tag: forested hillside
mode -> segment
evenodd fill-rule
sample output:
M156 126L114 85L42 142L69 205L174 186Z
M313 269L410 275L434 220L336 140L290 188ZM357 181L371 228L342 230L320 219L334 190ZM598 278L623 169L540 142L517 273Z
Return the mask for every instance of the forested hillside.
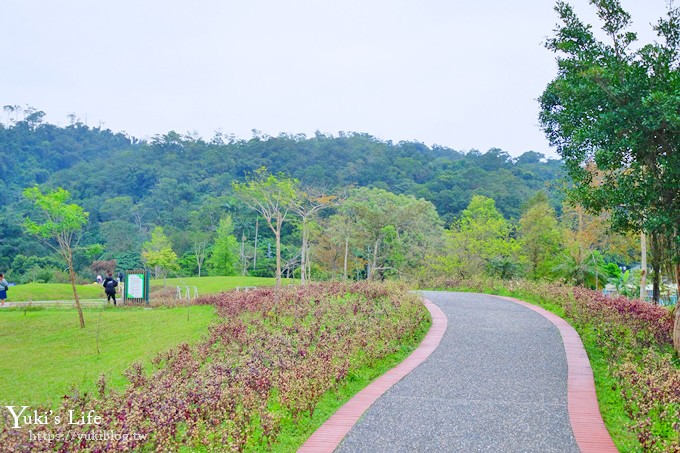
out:
M172 132L143 143L122 134L77 124L63 129L49 124L34 126L21 122L13 127L0 129L0 157L5 162L3 180L7 190L4 201L16 201L17 189L35 184L64 185L92 212L105 197L131 196L135 204L148 205L162 203L168 198L191 204L204 195L218 196L228 193L231 179L242 178L245 172L264 166L275 172L283 172L310 185L330 188L351 185L379 187L397 193L411 194L432 201L441 215L449 220L466 206L473 193L494 197L501 212L510 217L518 218L522 201L562 177L562 167L558 160L545 160L541 154L529 151L515 160L498 148L482 153L475 150L465 153L448 148L426 146L416 142L384 142L366 134L348 133L335 137L318 134L313 137L283 135L278 137L256 136L249 140L236 140L217 135L209 142Z
M438 146L430 147L417 142L386 143L367 134L343 133L336 137L318 133L312 137L301 135L264 136L256 132L248 141L217 133L210 141L173 132L144 141L97 127L89 127L79 122L63 127L42 122L43 112L28 109L23 120L0 125L0 189L0 268L17 270L16 257L48 254L34 239L25 237L20 227L21 219L30 208L21 195L22 189L38 184L48 188L62 187L72 192L73 200L90 213L90 221L81 244L96 243L104 245L103 258L125 259L124 255L138 255L154 226L163 226L180 258L188 250L191 230L216 230L221 218L231 213L236 238L252 237L255 215L232 194L232 180L243 180L245 174L263 166L273 173L281 172L299 180L303 185L331 191L339 187L360 186L379 188L398 194L412 195L432 202L446 225L450 224L469 203L473 195L483 195L495 200L497 209L507 218L518 220L524 203L539 190L546 190L555 208L560 208L561 162L530 151L514 159L500 149L463 152ZM81 268L94 256L80 258ZM289 225L283 234L295 234ZM270 231L261 229L265 238Z

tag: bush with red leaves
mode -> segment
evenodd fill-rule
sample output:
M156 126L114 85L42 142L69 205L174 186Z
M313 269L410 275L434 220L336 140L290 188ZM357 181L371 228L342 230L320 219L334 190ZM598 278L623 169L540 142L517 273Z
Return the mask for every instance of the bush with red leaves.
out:
M194 345L182 344L155 357L150 373L140 364L134 364L125 372L130 385L123 391L109 390L105 377L100 378L97 395L74 393L63 398L58 409L51 412L50 423L28 425L16 430L7 410L0 419L0 443L3 451L175 451L182 447L194 448L203 447L209 451L241 451L247 448L263 449L276 441L282 419L296 420L303 414L313 414L318 402L324 393L342 384L353 371L399 350L405 340L412 339L430 318L421 300L402 286L373 283L329 283L300 287L260 289L248 292L232 292L200 298L196 303L215 305L221 320L212 325L206 339ZM70 411L79 415L93 410L102 423L79 426L53 423L57 415L65 422ZM33 408L29 411L50 412L48 407Z

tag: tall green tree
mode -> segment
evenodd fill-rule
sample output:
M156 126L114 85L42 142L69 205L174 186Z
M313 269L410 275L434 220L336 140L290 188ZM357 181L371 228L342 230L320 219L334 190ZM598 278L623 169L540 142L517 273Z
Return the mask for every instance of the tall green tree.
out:
M68 265L70 281L79 318L80 328L86 327L76 287L73 253L73 249L77 242L78 235L87 222L89 214L76 204L68 203L71 196L69 192L61 188L44 193L37 187L25 189L23 193L26 198L34 203L41 213L41 218L35 219L28 216L25 220L23 226L27 232L40 238L60 255Z
M166 277L168 271L177 268L177 262L178 258L172 247L171 242L165 234L162 227L157 226L152 232L151 240L143 244L142 249L142 259L145 265L154 269L154 276L157 278L161 276Z
M394 273L401 273L406 270L422 265L423 258L434 249L443 235L443 229L434 205L428 201L410 196L394 194L382 189L357 188L353 190L348 198L340 207L340 211L344 218L352 220L356 245L364 251L363 255L369 265L367 275L370 280Z
M250 208L256 210L262 215L275 236L276 246L276 285L281 286L281 230L297 196L297 188L299 183L297 179L291 178L282 173L275 175L270 173L264 166L247 175L244 183L234 181L232 185L235 192Z
M630 31L631 17L621 6L619 0L590 0L601 20L607 42L597 38L591 27L578 18L569 4L559 1L555 8L561 19L554 36L547 41L547 48L557 54L558 74L540 97L541 107L540 120L549 140L563 158L575 185L570 194L591 212L609 211L614 229L640 231L650 235L652 248L661 244L660 237L669 238L670 256L675 264L676 279L680 287L680 155L677 151L680 147L680 9L669 4L667 15L659 20L654 27L659 40L639 47L636 34ZM658 299L659 273L663 253L651 251L655 294ZM677 312L675 334L675 346L680 352L680 311Z
M220 220L215 241L212 247L208 261L208 265L212 271L212 274L227 276L236 274L236 267L239 258L238 247L238 242L236 238L233 234L234 228L231 216L227 216Z
M535 279L547 277L554 266L554 258L560 248L561 240L561 233L555 211L550 204L548 197L544 192L539 192L529 202L526 210L520 219L518 232L521 240L522 254L526 256L531 268L531 277Z
M496 274L504 278L510 278L519 271L521 264L519 256L520 252L520 243L511 236L512 226L496 208L494 200L481 195L474 195L468 206L462 213L460 218L452 227L448 234L447 261L447 266L453 271L464 277L469 277L487 274Z

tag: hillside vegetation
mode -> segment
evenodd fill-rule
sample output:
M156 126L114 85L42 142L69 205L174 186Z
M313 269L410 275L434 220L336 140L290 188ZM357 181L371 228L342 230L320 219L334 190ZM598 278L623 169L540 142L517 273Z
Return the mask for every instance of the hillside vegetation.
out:
M559 160L546 160L541 154L529 151L515 159L500 149L463 152L439 146L430 147L417 142L399 142L381 141L367 134L343 133L336 137L320 134L310 137L299 135L263 136L257 133L248 141L218 134L209 141L173 132L144 141L105 129L89 127L79 122L63 127L42 122L42 112L28 109L23 120L0 125L0 251L0 269L11 270L15 280L26 273L25 281L65 281L65 276L53 271L61 266L40 243L25 235L20 226L29 207L21 194L22 189L38 184L47 187L62 187L71 192L74 201L90 213L89 223L80 244L103 244L105 255L79 253L76 259L81 275L93 278L87 267L95 258L116 259L122 268L139 267L141 248L155 226L163 227L180 259L192 250L191 233L202 231L215 232L222 217L232 214L234 237L240 240L244 234L251 244L255 233L255 215L232 193L232 181L243 180L245 174L263 166L275 173L281 172L299 180L306 186L324 188L328 191L353 185L378 188L431 201L447 225L466 207L474 195L484 195L495 200L497 208L508 218L519 219L523 203L538 190L546 190L553 206L559 209L562 166ZM253 275L272 276L270 230L260 223L262 259L250 270ZM284 227L284 245L295 240L296 230L290 225Z

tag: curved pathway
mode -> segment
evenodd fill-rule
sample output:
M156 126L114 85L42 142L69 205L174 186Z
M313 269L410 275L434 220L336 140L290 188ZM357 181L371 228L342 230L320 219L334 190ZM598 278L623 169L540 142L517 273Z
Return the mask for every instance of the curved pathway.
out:
M569 416L574 402L567 390L572 388L573 370L569 370L561 330L543 315L524 306L493 296L465 293L425 292L425 297L441 308L448 319L448 326L438 347L425 362L390 388L364 413L337 448L337 452L473 452L482 451L505 452L578 452L579 444L584 451L615 451L609 438L594 443L594 448L585 447L580 438L578 444L572 429L575 415ZM598 413L589 421L597 425Z

